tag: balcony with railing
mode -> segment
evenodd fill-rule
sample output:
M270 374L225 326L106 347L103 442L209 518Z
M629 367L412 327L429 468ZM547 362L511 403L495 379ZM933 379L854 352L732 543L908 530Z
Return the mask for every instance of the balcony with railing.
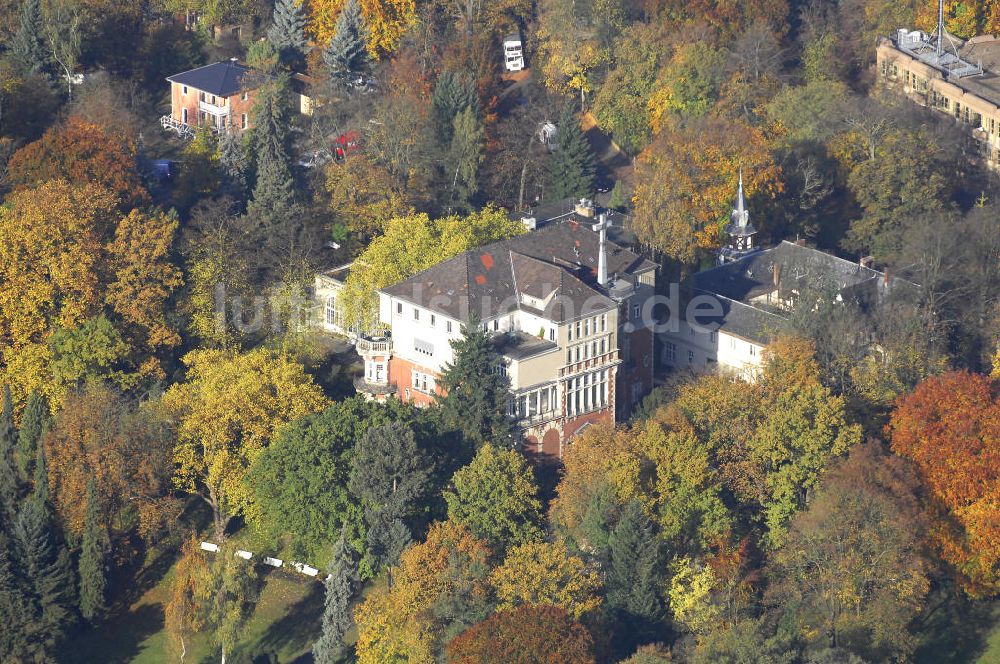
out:
M395 383L385 382L384 383L368 381L363 374L354 378L353 383L355 390L360 393L375 396L387 396L396 393L397 389Z
M213 104L202 99L199 103L199 110L208 114L215 116L229 116L229 107L225 105L221 105Z
M355 341L355 348L358 353L364 355L390 355L392 352L392 340L388 337L371 338L364 336L358 336Z

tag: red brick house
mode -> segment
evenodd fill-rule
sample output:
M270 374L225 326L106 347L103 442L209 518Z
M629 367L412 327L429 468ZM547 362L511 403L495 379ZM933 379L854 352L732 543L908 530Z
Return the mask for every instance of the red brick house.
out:
M171 114L160 119L164 128L176 130L179 134L191 134L198 128L206 125L216 132L243 131L253 126L251 110L254 104L255 91L263 81L252 74L250 68L233 59L229 61L215 63L170 76L166 80L171 83Z

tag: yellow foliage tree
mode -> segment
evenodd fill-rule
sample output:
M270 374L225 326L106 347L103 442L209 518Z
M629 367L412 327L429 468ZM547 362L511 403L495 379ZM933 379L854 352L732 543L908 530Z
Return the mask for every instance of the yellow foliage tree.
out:
M111 267L114 276L105 299L107 303L129 328L133 337L139 339L151 355L165 349L177 347L182 339L167 320L167 306L170 296L182 283L181 271L169 259L178 227L178 221L175 215L157 210L149 213L134 210L117 225L113 242L108 245ZM140 374L162 378L164 373L159 363L152 355L139 369Z
M243 481L250 466L280 427L297 418L323 410L329 404L321 390L295 361L263 348L258 348L243 354L220 350L195 350L183 358L188 370L185 382L173 385L162 397L162 406L175 423L177 438L174 459L177 466L173 480L177 488L202 498L212 509L216 536L221 538L230 519L250 506L251 494Z
M433 663L441 650L444 622L431 611L432 606L442 598L458 599L462 594L473 601L484 602L488 595L488 585L484 577L489 554L487 545L473 536L465 527L451 521L432 525L425 541L410 547L401 555L399 566L392 571L393 584L377 586L356 609L355 616L358 632L356 651L359 664L382 664L395 661Z
M384 234L373 241L357 259L345 285L342 297L347 325L374 326L377 319L377 290L407 278L442 261L468 250L496 240L508 238L526 232L519 220L511 220L504 211L493 206L463 217L451 216L433 220L425 213L393 218L389 222Z
M50 354L47 344L52 333L60 327L70 329L100 312L102 303L102 273L104 265L104 240L113 226L117 201L115 195L96 185L74 185L55 179L34 189L13 193L0 211L0 308L0 381L10 385L15 402L22 401L33 389L52 397L52 384L47 379Z
M577 620L583 615L598 608L601 603L600 591L601 583L597 574L587 568L584 562L578 557L571 555L563 543L530 542L511 549L502 564L490 573L490 579L501 608L511 608L524 604L553 605L562 608Z
M538 55L546 86L557 93L578 95L583 99L592 90L591 75L597 67L607 61L607 50L601 47L594 31L581 27L574 11L574 4L556 0L544 0L540 3L537 36L539 42Z
M354 154L346 158L342 163L332 162L326 167L326 188L330 196L330 208L337 219L342 221L351 230L363 237L371 238L384 233L390 219L412 213L412 207L386 168L372 162L366 154Z
M746 195L751 197L759 193L772 197L782 190L781 171L770 152L766 138L759 129L736 121L707 118L681 128L662 131L639 158L634 198L634 228L640 240L684 263L694 264L702 252L718 248L722 231L734 204L738 179L742 168Z
M368 31L368 50L372 57L377 58L393 53L397 48L402 37L414 22L416 18L416 7L415 0L359 0ZM336 32L336 22L346 0L309 0L306 4L308 12L309 31L318 44L325 47Z

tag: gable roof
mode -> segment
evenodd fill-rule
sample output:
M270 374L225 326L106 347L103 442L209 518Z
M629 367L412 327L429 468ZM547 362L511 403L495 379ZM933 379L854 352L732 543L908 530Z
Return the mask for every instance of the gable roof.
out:
M386 288L382 292L458 320L464 320L472 313L483 321L518 310L525 310L555 322L562 322L615 307L615 302L596 282L599 236L588 227L574 222L547 226L543 229L467 251ZM639 274L656 269L656 265L609 241L606 250L609 274L617 273L618 280L636 280Z
M245 89L252 89L259 86L252 84L247 75L251 69L234 60L218 62L170 76L165 80L193 88L220 97L228 97L238 93Z

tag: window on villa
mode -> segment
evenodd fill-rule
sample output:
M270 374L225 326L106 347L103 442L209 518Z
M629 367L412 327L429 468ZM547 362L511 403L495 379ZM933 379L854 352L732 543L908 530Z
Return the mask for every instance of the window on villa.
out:
M676 345L670 341L665 344L665 349L666 361L672 365L676 360Z
M574 337L573 330L574 329L572 323L568 328L568 339L569 341L573 341Z
M430 319L430 323L431 327L434 327L436 323L436 316L433 314L431 314Z
M493 324L493 330L498 332L499 328L499 319L494 319Z
M590 319L588 319L584 321L584 336L589 336L591 332L590 327Z
M452 331L452 323L449 319L449 321L446 321L446 329L447 333L451 333Z
M418 322L419 318L419 310L415 307L414 306L413 313L413 320Z
M187 124L188 122L188 109L184 107L181 111L181 120L183 124Z
M244 91L241 95L241 100L243 101L247 101L248 99L248 92Z
M182 85L182 95L187 95L188 93L188 86L184 85L183 87Z
M554 342L555 340L556 342L556 332L554 328L550 328L549 331L549 340Z
M689 364L693 364L694 362L695 355L693 351L688 351L688 358Z
M245 130L248 126L248 117L246 113L242 113L244 114L241 114L241 129Z
M638 319L640 315L640 305L636 304L637 305L633 305L633 311L632 309L633 317L634 319Z
M325 305L325 321L327 325L335 325L337 317L336 302L336 296L331 296L327 298Z
M400 315L401 315L403 310L403 306L402 303L397 303L397 314Z
M600 320L600 331L602 332L606 331L607 315L608 314L602 314Z

